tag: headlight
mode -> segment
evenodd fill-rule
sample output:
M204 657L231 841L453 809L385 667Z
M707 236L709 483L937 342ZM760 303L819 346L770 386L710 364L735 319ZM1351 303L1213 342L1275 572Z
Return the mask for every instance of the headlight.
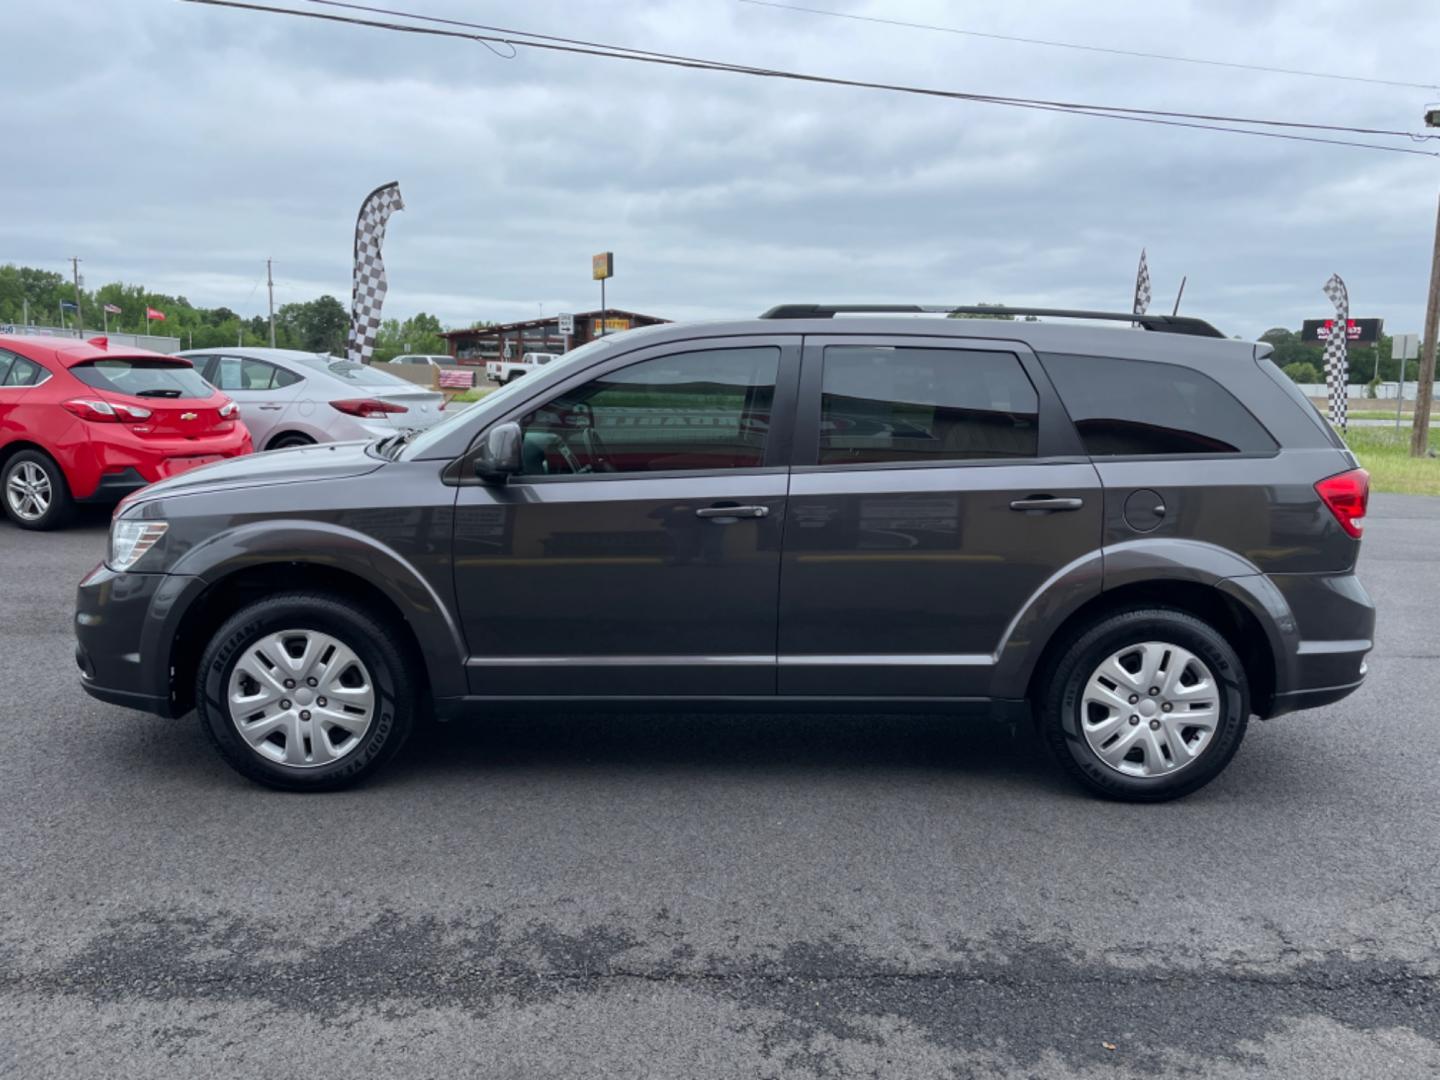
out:
M112 524L108 565L115 571L124 571L130 569L163 537L169 525L162 521L131 519L116 519Z

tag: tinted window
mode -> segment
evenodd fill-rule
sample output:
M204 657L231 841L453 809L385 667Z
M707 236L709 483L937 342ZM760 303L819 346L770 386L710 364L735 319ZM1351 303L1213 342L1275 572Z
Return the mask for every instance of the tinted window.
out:
M1202 454L1275 451L1277 445L1262 426L1230 393L1208 376L1187 367L1156 362L1073 356L1052 356L1041 359L1076 426L1087 452L1096 456Z
M213 389L190 364L156 359L136 357L104 359L78 365L71 369L71 373L82 382L94 388L133 396L175 398L206 398L213 394Z
M30 386L37 385L49 377L49 373L38 364L26 358L16 356L6 371L0 384L6 386Z
M761 347L684 353L637 363L600 377L554 399L524 419L526 474L562 474L578 472L639 472L756 467L762 465L779 360L779 348Z
M254 390L264 391L288 384L277 380L277 376L284 374L273 365L256 359L221 355L213 371L212 380L219 389L227 391Z
M0 386L30 386L37 385L49 377L49 372L38 364L4 349L0 349Z
M827 347L824 352L819 463L830 464L981 459L1035 456L1037 449L1037 395L1014 354L953 349L849 345Z

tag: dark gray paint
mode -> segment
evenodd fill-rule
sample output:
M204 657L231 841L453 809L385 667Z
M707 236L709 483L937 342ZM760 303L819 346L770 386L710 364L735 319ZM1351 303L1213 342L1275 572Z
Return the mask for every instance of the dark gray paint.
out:
M907 704L1024 698L1043 647L1085 604L1119 587L1179 582L1215 590L1255 617L1273 654L1277 712L1342 695L1357 683L1373 629L1373 610L1353 574L1358 549L1319 501L1312 484L1355 463L1256 361L1263 352L1246 343L1058 324L867 319L842 324L828 320L657 327L630 333L530 376L513 392L477 406L414 460L384 461L358 445L317 447L228 462L152 486L122 512L167 519L172 528L141 574L98 571L80 588L77 632L95 695L166 713L177 707L169 667L192 604L231 575L269 564L317 565L369 581L401 612L427 664L431 695L447 714L480 699L715 700L734 705L853 699ZM480 433L605 370L678 349L780 345L783 356L765 468L718 472L512 479L505 487L480 483L470 454ZM1041 399L1041 457L1007 462L816 467L818 352L825 342L879 341L1010 351L1020 358ZM1199 365L1236 394L1285 449L1274 455L1094 460L1085 456L1036 354L1058 364L1065 355L1105 355ZM1125 504L1137 491L1158 493L1166 510L1141 530L1126 521ZM1009 503L1039 495L1081 500L1080 509L1055 513L1011 510ZM764 507L763 519L699 518L694 511L732 504Z

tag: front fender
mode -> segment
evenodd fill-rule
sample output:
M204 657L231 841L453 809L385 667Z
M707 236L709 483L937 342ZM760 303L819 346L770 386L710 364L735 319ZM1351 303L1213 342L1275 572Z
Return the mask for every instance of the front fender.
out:
M394 604L413 631L427 667L430 688L435 697L465 694L464 639L448 605L417 566L401 553L370 536L334 523L303 520L266 520L220 532L187 550L167 569L173 580L157 595L141 646L151 655L165 654L186 613L203 593L236 573L260 566L285 563L320 566L360 578L376 588Z

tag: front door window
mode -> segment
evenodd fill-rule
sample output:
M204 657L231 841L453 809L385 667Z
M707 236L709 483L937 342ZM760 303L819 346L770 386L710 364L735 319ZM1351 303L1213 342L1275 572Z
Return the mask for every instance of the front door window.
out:
M637 473L755 468L763 465L780 356L776 347L752 347L689 352L648 360L613 371L554 398L524 419L524 474Z

